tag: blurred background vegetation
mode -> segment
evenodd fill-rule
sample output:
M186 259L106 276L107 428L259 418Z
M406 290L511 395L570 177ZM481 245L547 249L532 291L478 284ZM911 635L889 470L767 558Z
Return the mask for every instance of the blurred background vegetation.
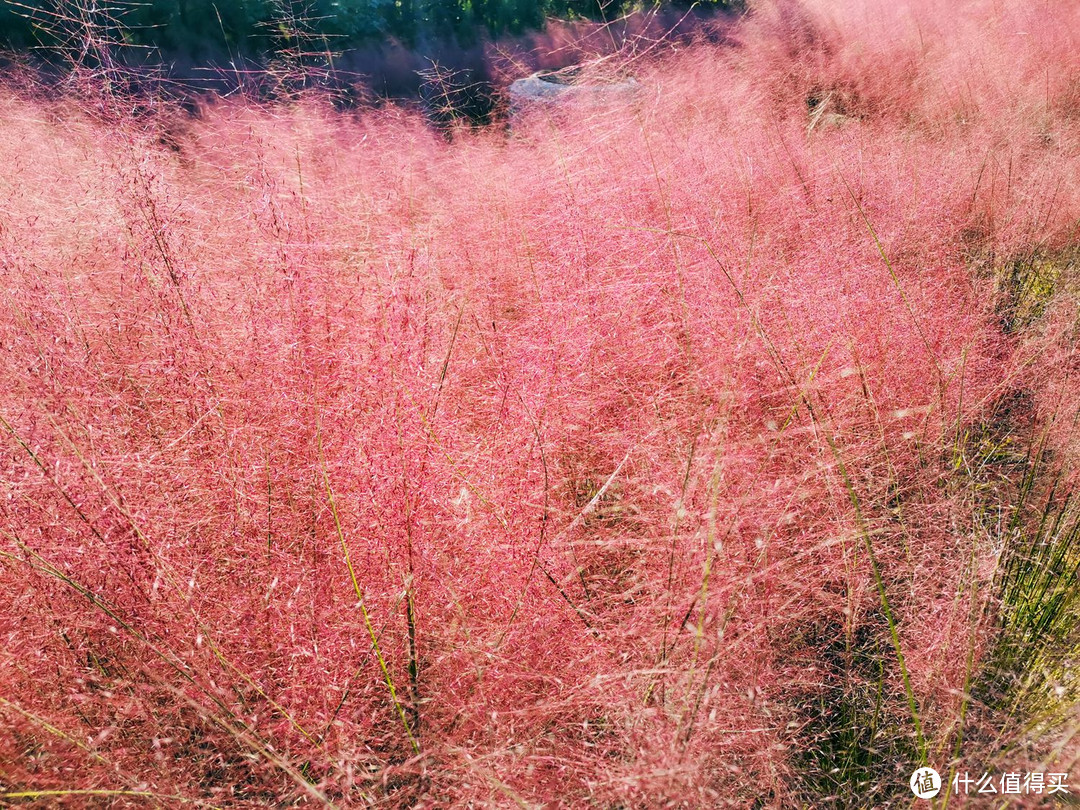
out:
M0 0L0 84L33 88L97 88L144 106L169 97L193 113L199 99L241 93L251 98L280 99L317 87L336 103L349 106L390 100L419 110L436 126L445 129L464 123L483 125L499 120L506 111L505 88L515 79L540 69L557 69L602 56L710 35L709 20L734 20L746 0Z
M338 53L392 39L411 49L426 41L453 41L468 47L482 37L495 37L543 29L548 18L610 21L629 13L664 7L728 10L741 5L741 0L671 0L667 2L632 0L0 0L0 47L18 51L69 45L88 24L116 41L168 57L180 56L196 61L228 57L258 58L303 44L305 48Z

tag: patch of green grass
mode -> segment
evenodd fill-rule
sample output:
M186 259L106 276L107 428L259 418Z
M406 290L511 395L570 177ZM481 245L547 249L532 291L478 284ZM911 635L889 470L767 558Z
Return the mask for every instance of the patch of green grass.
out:
M887 622L881 614L871 617L849 633L838 623L815 624L802 629L797 638L798 643L814 651L815 662L823 677L822 687L813 691L802 705L795 765L801 777L803 792L808 802L837 808L882 806L907 787L902 774L898 774L896 768L919 760L918 739L913 735L904 696L888 685L898 664L889 639Z
M1080 704L1080 670L1074 665L1080 654L1080 500L1075 492L1060 493L1054 485L1046 495L1036 498L1032 484L1038 473L1037 456L1022 486L1019 501L1006 528L1005 544L994 581L996 635L972 690L974 697L1001 716L1006 730L999 756L1006 757L1018 744L1047 739L1075 717Z
M1003 332L1013 334L1029 327L1040 319L1070 270L1075 266L1075 257L1070 253L1058 255L1047 255L1036 252L1031 254L1015 258L1001 265L995 272L995 282L997 289L997 312Z
M983 605L991 631L989 645L971 676L960 720L963 726L969 705L995 732L980 738L978 725L960 732L972 736L968 745L957 744L957 753L979 758L984 768L996 761L1004 767L1026 753L1050 763L1061 753L1054 741L1080 711L1080 673L1074 663L1080 655L1080 497L1069 480L1071 471L1039 429L1038 409L1027 391L1015 390L1002 397L988 422L968 430L959 445L957 471L966 470L974 519L973 527L997 548L997 565ZM1021 338L1038 330L1055 298L1070 294L1076 251L1066 251L1053 256L1039 253L1006 263L995 273L999 296L996 310L1003 332Z

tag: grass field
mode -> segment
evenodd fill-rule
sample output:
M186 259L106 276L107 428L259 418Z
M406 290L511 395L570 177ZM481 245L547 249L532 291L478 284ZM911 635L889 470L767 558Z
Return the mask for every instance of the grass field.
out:
M91 74L62 95L23 85L0 94L0 804L80 807L911 807L910 773L928 763L947 783L932 807L1003 806L950 785L954 774L1079 773L1080 439L1080 5L1071 2L762 1L719 43L647 50L622 64L642 87L634 101L536 111L505 125L438 132L406 110L340 111L315 92L275 103L210 99L195 114L128 103ZM1026 792L1011 807L1062 800Z

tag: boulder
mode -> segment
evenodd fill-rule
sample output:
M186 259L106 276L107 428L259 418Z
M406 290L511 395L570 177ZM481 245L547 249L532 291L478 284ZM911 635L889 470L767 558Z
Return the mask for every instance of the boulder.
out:
M575 66L555 71L539 71L512 83L508 88L510 121L530 110L539 109L550 109L570 103L604 105L629 101L640 91L641 85L632 77L623 76L607 77L596 76L586 72L583 66Z

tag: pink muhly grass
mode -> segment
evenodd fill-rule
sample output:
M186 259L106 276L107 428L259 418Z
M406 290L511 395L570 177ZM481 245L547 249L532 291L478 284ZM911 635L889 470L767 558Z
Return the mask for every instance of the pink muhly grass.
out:
M345 806L790 806L799 802L894 801L921 759L946 769L992 748L990 703L963 748L971 682L993 641L991 592L997 556L985 491L1015 483L1004 470L991 485L973 437L992 426L999 401L1024 387L1059 459L1071 459L1075 385L1057 371L1073 353L1067 297L1021 335L1003 333L994 273L1025 251L1058 256L1076 240L1076 66L1060 12L1010 4L996 16L974 4L954 18L931 4L904 5L909 25L862 35L859 22L880 4L763 5L736 33L737 48L705 45L635 66L646 92L630 107L575 109L445 141L403 112L336 113L315 98L274 106L218 101L170 135L180 151L161 146L152 122L105 125L70 102L4 96L3 149L0 433L4 435L0 536L4 675L0 692L2 793L79 803L149 800L228 806L317 803ZM869 727L874 764L850 767L846 787L829 770L848 751L832 734L844 713ZM1022 20L1030 38L1017 42L1003 18Z

